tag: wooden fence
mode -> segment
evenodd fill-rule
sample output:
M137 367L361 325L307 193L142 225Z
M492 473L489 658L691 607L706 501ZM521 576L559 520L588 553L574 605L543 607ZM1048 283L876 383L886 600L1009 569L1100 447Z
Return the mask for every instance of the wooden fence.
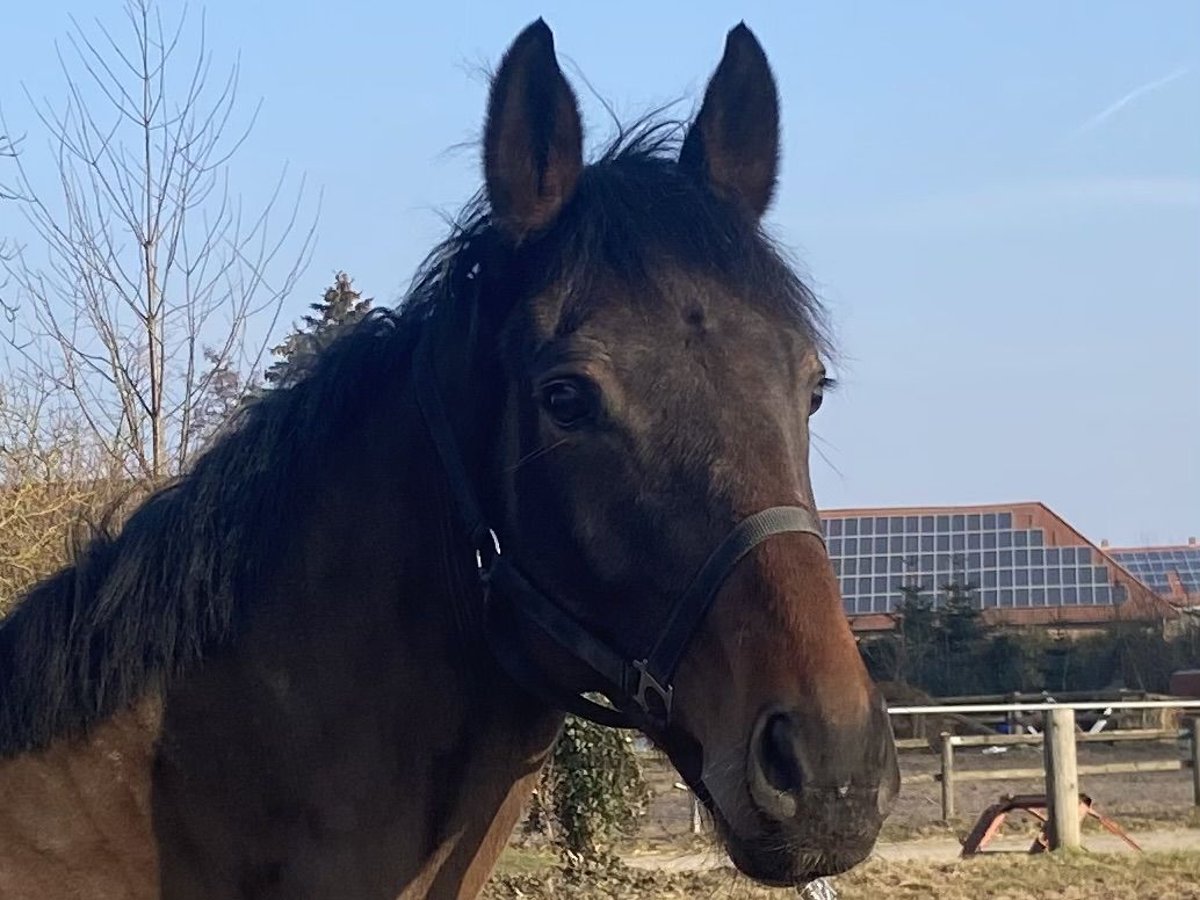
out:
M972 714L1043 712L1045 733L1021 734L941 734L938 740L941 762L941 772L904 775L903 784L941 783L942 819L948 821L955 815L955 785L966 781L1019 780L1045 779L1050 810L1052 847L1079 846L1078 802L1063 806L1069 797L1077 797L1079 777L1084 776L1191 770L1194 805L1200 809L1200 701L1168 700L1098 701L1058 703L997 704L987 703L896 707L889 711L893 716L906 715L952 714L956 721ZM1075 725L1076 709L1113 711L1126 710L1191 710L1199 714L1186 721L1185 728L1148 728L1111 731L1079 732ZM1189 748L1185 759L1136 761L1079 766L1076 757L1076 744L1183 740ZM955 762L956 747L1002 747L1043 745L1043 766L1031 768L956 770ZM924 738L898 739L899 749L930 749L930 742Z
M1011 733L1040 711L1053 707L1067 706L1087 714L1092 720L1108 718L1114 728L1163 728L1172 713L1178 709L1179 699L1147 692L1122 690L1106 692L1021 693L969 696L926 700L919 706L896 705L891 710L898 736L936 740L941 731L989 734L1004 730Z

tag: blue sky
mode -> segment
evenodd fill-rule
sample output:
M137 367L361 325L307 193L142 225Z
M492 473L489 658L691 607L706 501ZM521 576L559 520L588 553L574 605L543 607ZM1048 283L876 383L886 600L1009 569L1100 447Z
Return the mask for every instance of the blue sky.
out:
M679 98L690 109L718 58L726 30L743 18L761 38L779 79L785 132L781 188L769 225L795 253L833 314L842 356L836 369L843 385L816 420L815 485L823 507L1043 500L1092 537L1120 543L1176 542L1200 533L1200 9L1196 2L1028 2L616 3L423 3L215 0L202 6L217 64L241 57L243 108L264 100L257 127L234 163L234 187L258 197L284 164L322 194L317 252L285 314L291 320L344 267L377 302L396 302L419 259L445 229L438 212L453 212L478 184L475 150L452 148L477 136L487 90L478 66L494 63L520 27L542 14L552 28L597 142L608 134L608 121L578 73L624 116ZM52 46L68 32L69 14L121 24L120 0L45 0L11 5L4 15L9 40L0 62L0 105L12 129L30 133L28 163L36 175L39 134L20 86L56 101L64 90ZM0 232L20 232L20 222L0 207Z

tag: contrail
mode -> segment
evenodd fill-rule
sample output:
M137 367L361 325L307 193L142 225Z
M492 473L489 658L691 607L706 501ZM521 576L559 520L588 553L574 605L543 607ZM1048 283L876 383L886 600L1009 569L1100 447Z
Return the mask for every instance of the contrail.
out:
M1128 92L1103 110L1086 121L1079 129L1080 133L1094 129L1140 96L1161 88L1185 75L1190 71L1190 67L1185 66L1165 76L1142 85Z

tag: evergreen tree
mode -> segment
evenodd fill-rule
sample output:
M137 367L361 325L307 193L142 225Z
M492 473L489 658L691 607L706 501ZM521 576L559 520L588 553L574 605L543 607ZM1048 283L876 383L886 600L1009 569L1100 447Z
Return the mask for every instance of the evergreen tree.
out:
M982 690L979 663L985 651L986 626L974 595L977 586L967 580L965 574L953 578L942 586L944 601L939 612L938 623L941 640L938 669L932 679L935 692L945 695L973 693Z
M357 322L369 311L372 299L363 297L352 287L352 279L344 272L338 272L333 285L326 290L321 301L309 305L314 314L302 316L302 322L271 352L278 358L265 373L264 378L269 385L277 387L292 383L302 376L314 357L334 340L342 328Z
M931 599L925 595L925 586L918 581L912 581L899 587L904 599L897 605L898 633L900 643L898 680L913 685L924 685L936 650L937 630L937 617Z
M233 366L229 359L210 347L205 347L203 355L210 368L207 374L208 386L202 401L195 406L189 426L188 445L194 449L200 449L222 426L247 396L254 392L256 384L253 378L244 378Z
M984 638L985 627L981 611L974 596L976 586L964 578L952 580L942 586L945 598L941 611L942 630L950 647L963 648Z

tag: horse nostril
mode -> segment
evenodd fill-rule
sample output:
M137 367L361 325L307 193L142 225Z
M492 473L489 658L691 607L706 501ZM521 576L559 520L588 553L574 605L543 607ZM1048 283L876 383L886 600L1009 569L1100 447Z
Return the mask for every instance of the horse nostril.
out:
M802 789L804 780L797 750L797 734L794 724L790 718L781 713L772 716L764 726L761 734L759 752L763 776L771 787L783 793L797 793Z

